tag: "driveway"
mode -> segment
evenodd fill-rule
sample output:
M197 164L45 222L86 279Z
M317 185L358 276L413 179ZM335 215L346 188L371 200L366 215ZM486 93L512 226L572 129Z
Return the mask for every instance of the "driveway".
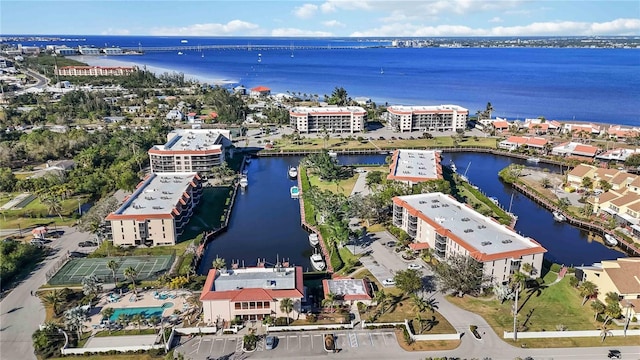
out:
M45 309L37 296L32 296L31 292L36 290L47 281L45 275L51 269L63 255L78 250L78 243L89 239L91 235L87 233L82 233L71 227L59 227L58 231L65 231L61 238L53 240L49 244L55 251L39 264L26 279L25 279L4 298L0 302L0 359L36 359L31 339L33 332L38 329L38 325L43 323L45 319Z

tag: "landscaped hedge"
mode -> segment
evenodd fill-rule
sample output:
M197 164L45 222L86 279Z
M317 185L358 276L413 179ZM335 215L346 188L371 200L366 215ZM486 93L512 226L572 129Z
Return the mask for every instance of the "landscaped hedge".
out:
M315 210L313 206L306 196L307 190L308 192L311 187L306 170L307 169L301 166L299 168L299 174L301 182L305 215L305 220L309 225L313 226L317 225L315 214Z

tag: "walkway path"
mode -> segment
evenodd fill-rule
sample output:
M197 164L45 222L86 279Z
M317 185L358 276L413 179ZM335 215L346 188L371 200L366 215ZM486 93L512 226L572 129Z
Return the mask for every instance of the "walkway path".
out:
M65 234L60 238L52 241L51 246L55 251L39 264L36 269L4 298L0 302L0 359L35 359L34 350L32 344L31 335L45 319L45 310L39 298L30 294L46 282L45 275L53 267L60 257L67 253L78 249L78 242L87 240L91 235L87 233L81 233L70 227L59 227Z

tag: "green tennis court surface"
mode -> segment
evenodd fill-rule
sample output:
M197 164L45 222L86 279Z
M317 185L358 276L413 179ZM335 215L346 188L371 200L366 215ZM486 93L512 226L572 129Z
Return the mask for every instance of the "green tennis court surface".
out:
M175 256L171 255L163 256L122 257L91 258L73 259L68 262L54 275L49 280L49 285L57 285L80 284L83 278L90 275L95 275L103 282L112 282L114 281L111 269L107 268L107 263L111 260L115 260L118 265L115 274L118 281L126 280L124 274L124 270L130 266L136 269L138 273L137 280L150 280L158 277L170 269Z

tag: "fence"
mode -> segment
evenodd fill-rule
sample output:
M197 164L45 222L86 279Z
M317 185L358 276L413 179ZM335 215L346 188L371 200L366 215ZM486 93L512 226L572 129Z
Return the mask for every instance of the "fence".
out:
M517 332L517 339L549 338L564 338L587 337L600 337L604 335L601 330L587 330L583 331L555 331L533 332ZM640 335L640 330L627 330L625 335L625 330L606 330L606 336L636 336ZM503 339L514 339L514 332L503 332Z
M348 329L354 329L354 322L352 321L347 324L333 324L311 325L287 326L267 326L267 332L272 331L272 332L279 331L294 331L325 330Z
M46 282L50 282L49 281L58 271L62 266L64 266L69 259L70 257L68 252L67 254L65 254L55 263L51 269L47 271L45 275L46 277Z

